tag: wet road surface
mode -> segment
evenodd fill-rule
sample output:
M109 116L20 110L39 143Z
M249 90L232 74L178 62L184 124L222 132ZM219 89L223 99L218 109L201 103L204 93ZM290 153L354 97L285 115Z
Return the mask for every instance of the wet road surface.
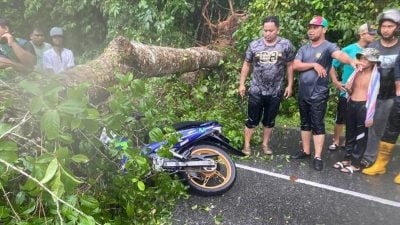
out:
M316 171L311 167L312 159L298 160L289 159L288 155L299 148L299 137L297 131L283 130L274 133L271 146L274 150L274 157L269 157L259 153L248 158L235 159L237 166L237 181L230 191L221 196L215 197L201 197L193 195L187 200L182 200L176 207L173 218L173 224L202 225L223 224L242 225L285 224L306 225L334 225L338 224L359 225L400 225L400 185L393 184L393 179L400 170L400 146L396 148L386 175L368 176L360 173L348 174L340 172L332 167L335 162L342 159L344 150L329 152L326 145L323 155L324 165L324 171ZM329 136L325 140L332 140Z

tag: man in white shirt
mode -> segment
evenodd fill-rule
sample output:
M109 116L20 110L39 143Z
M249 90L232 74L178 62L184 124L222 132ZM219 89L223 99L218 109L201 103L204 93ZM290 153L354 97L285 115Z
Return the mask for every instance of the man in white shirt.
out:
M55 74L58 74L66 70L75 66L74 57L72 51L68 49L63 47L63 29L59 27L54 27L50 30L50 34L52 42L52 48L44 52L43 59L43 67L45 70Z

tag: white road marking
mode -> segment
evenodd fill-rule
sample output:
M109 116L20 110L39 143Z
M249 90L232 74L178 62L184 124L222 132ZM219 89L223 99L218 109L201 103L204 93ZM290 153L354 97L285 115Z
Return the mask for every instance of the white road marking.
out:
M345 189L319 183L302 179L296 179L295 182L304 184L332 191L357 197L387 205L398 207L400 208L400 202L393 201L374 196L357 192ZM236 167L239 168L270 176L287 180L291 180L290 176L272 172L240 164L236 164Z

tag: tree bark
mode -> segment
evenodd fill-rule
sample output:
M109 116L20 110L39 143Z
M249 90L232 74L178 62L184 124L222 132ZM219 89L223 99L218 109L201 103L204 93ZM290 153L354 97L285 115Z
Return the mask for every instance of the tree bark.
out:
M210 50L204 47L197 47L185 49L145 45L137 42L131 42L127 39L123 37L116 37L99 57L85 64L77 66L64 72L65 82L67 86L72 86L80 83L85 82L101 86L111 86L115 81L114 73L121 73L125 74L131 71L136 78L163 76L168 74L183 73L198 70L202 68L209 68L216 67L223 58L223 54L217 51Z

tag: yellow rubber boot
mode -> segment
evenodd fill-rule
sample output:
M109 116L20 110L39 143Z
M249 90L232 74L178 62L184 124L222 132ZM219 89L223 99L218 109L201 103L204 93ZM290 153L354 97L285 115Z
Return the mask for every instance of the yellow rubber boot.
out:
M400 184L400 172L394 179L394 183L399 184Z
M395 146L394 144L389 143L381 141L380 140L378 151L377 158L374 164L370 167L363 170L362 169L362 173L369 175L373 175L382 174L386 173L386 166L390 160L391 159L391 155Z

